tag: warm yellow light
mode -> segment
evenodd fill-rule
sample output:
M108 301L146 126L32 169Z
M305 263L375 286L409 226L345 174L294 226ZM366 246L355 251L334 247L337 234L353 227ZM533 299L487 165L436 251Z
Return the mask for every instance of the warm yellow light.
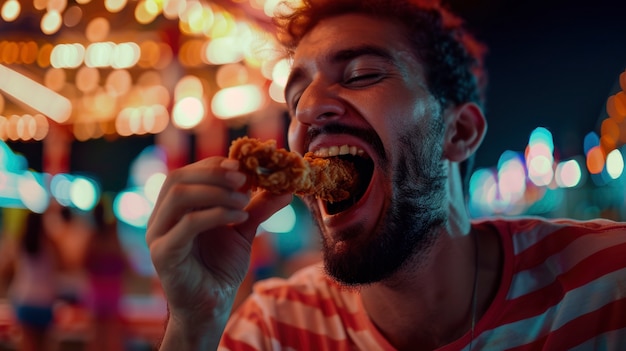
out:
M179 80L175 88L174 93L174 99L178 101L184 98L189 97L201 98L204 94L204 90L202 82L198 77L191 75L187 75Z
M133 42L129 42L127 43L121 43L115 46L112 54L111 61L111 66L114 68L128 68L132 67L138 63L140 56L140 46Z
M44 76L44 85L50 89L56 92L60 92L65 85L66 81L66 74L65 70L56 68L52 68L47 70Z
M210 41L206 48L205 57L208 62L218 65L222 64L235 63L241 61L243 58L243 53L237 40L232 37L224 37L220 38L216 38Z
M235 20L231 14L225 11L214 11L214 17L213 22L209 32L205 32L206 35L213 38L223 37L233 35L236 29L236 25Z
M49 129L49 124L47 118L41 114L36 114L35 113L34 118L36 125L36 130L34 134L33 135L33 139L38 141L42 140L47 136Z
M277 84L284 87L286 83L291 70L291 66L289 60L283 59L276 63L272 71L272 80Z
M85 57L85 51L84 47L80 44L60 44L54 47L50 55L50 61L51 65L55 68L75 68L79 67L82 63Z
M106 90L109 95L113 97L119 97L124 95L128 93L132 84L132 78L127 70L115 70L108 76L105 84Z
M66 9L67 5L67 0L48 0L46 7L48 11L56 11L60 14L61 13Z
M40 26L43 33L50 35L56 33L60 28L62 24L62 18L59 12L55 10L51 10L44 14L41 20Z
M8 140L7 127L8 129L8 118L0 114L0 140L4 141Z
M104 4L106 9L111 13L116 13L121 11L126 5L127 4L127 0L105 0Z
M199 98L193 97L187 97L177 101L172 112L172 122L178 127L182 129L191 129L198 125L203 119L206 112L204 104Z
M241 85L243 86L232 87L223 89L217 92L213 98L211 105L212 113L219 118L227 119L248 114L258 110L262 107L264 101L263 96L258 86L253 85Z
M0 80L0 90L49 117L59 123L62 123L68 120L72 112L72 105L69 99L22 75L0 64L0 76L4 78Z
M110 23L106 18L102 17L96 17L88 23L85 32L86 37L89 41L94 42L99 42L104 41L107 37L110 31Z
M166 19L170 20L174 20L178 19L181 14L184 13L187 4L186 0L165 0L163 7L163 14Z
M101 42L97 43L90 44L87 48L85 55L85 65L89 67L106 67L110 66L112 54L115 47L115 44L111 42Z
M244 65L237 63L234 64L227 64L222 66L221 65L216 74L216 82L219 87L223 88L241 85L246 84L248 80L248 70Z
M33 0L33 7L37 10L41 11L46 9L48 0Z
M83 93L90 93L94 91L98 86L100 79L100 71L95 68L82 66L76 73L75 80L76 87Z
M284 86L280 85L275 82L271 82L269 89L268 87L268 93L270 97L273 100L279 103L284 103L286 102L284 94Z
M16 0L7 0L3 5L0 11L0 15L3 20L7 22L11 22L15 20L19 16L21 12L21 7L20 3Z
M152 22L157 17L158 13L154 7L153 2L147 1L140 1L135 8L135 18L138 23L143 24L148 24Z

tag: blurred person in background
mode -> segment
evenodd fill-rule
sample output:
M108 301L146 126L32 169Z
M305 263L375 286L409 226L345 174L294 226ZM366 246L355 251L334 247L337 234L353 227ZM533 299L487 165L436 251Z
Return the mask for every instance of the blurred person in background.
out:
M8 297L14 309L15 319L18 324L20 335L18 343L18 349L24 351L44 351L53 349L54 341L50 334L54 321L54 305L57 300L57 281L60 263L60 256L58 248L54 242L49 236L49 232L44 224L44 214L30 212L26 217L23 233L19 239L17 248L13 252L12 257L5 257L5 264L11 265L13 271L8 290Z
M117 351L124 350L125 337L123 328L124 322L120 310L125 288L126 277L130 273L131 268L118 236L117 221L107 198L103 197L93 209L94 230L86 249L84 263L89 284L87 298L87 302L92 318L92 334L87 347L87 351Z
M90 238L90 229L87 215L72 212L72 209L66 206L62 206L55 201L52 201L45 215L47 226L50 230L50 235L55 241L61 253L62 261L61 271L59 275L59 298L64 302L70 305L78 307L84 304L87 284L84 264L86 247Z

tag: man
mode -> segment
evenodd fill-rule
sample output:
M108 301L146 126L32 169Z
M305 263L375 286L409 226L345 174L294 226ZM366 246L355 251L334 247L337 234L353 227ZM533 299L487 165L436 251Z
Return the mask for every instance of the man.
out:
M300 271L287 280L274 279L258 284L252 296L230 317L233 299L248 267L251 244L258 224L291 201L291 197L260 192L251 196L241 189L246 180L236 161L214 156L172 172L164 185L150 221L147 238L153 260L169 304L170 315L161 350L214 350L220 342L223 350L291 349L330 350L448 350L615 349L626 342L626 226L606 221L580 222L564 220L549 222L538 219L470 221L465 204L461 167L477 150L487 129L481 106L479 45L464 31L459 20L433 2L357 0L309 1L282 22L281 38L293 56L293 66L285 93L290 114L289 145L293 151L327 153L331 147L346 145L362 150L365 158L354 163L374 165L360 168L360 177L370 180L366 188L347 203L331 204L304 197L321 232L325 264Z

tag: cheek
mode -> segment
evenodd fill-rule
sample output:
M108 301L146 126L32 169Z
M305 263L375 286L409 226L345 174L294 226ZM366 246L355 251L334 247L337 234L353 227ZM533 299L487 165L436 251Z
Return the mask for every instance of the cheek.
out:
M305 127L294 118L292 118L289 125L288 130L288 143L290 151L295 151L303 155L304 154L303 145L302 147L303 142L303 138L306 132Z

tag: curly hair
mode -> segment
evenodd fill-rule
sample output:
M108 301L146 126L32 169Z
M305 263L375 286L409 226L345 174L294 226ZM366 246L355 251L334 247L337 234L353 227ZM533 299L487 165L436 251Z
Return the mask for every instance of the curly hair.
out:
M301 39L323 19L350 13L359 13L392 20L403 25L406 29L406 37L411 44L415 55L424 67L426 76L426 83L430 91L443 107L469 102L474 102L483 107L484 101L484 87L486 83L486 74L483 67L483 57L486 48L469 33L461 19L443 7L435 0L301 0L301 6L291 3L283 2L274 18L278 33L277 38L287 51L287 56L292 56Z
M485 101L485 89L487 82L486 71L484 67L484 56L487 48L469 32L461 18L442 6L438 0L301 0L301 4L283 2L273 19L277 29L277 38L286 50L287 56L292 56L302 38L322 20L326 18L355 13L369 15L382 19L389 19L404 26L406 38L412 46L413 52L423 67L427 86L430 92L443 108L472 102L484 108ZM469 194L469 182L475 159L474 154L460 164L460 171L463 181L465 197Z

